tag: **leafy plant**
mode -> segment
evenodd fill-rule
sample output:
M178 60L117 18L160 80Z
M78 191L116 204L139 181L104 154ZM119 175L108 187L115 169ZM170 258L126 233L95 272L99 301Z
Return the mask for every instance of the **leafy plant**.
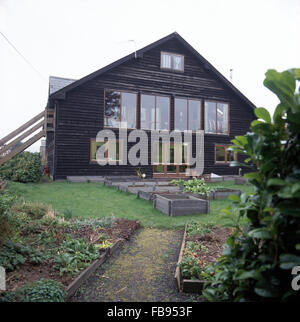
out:
M54 268L59 270L60 275L69 274L73 275L77 274L80 270L88 265L91 261L95 260L99 257L99 253L96 247L92 244L88 244L85 240L80 238L76 239L71 239L69 238L63 242L59 248L58 253L55 257L55 263Z
M1 194L0 192L0 247L3 242L9 237L12 231L12 218L10 214L10 209L12 205L15 200L15 196L12 195L6 192L2 192Z
M197 194L202 194L207 196L210 194L211 190L209 186L208 187L204 180L195 178L190 180L185 181L181 180L173 180L170 182L179 186L183 186L184 188L183 192L189 192Z
M73 216L72 210L71 210L67 208L62 211L63 216L66 220L70 220Z
M38 250L28 245L14 243L10 241L8 241L2 245L0 256L0 266L3 266L6 270L11 271L15 270L17 268L22 264L23 264L27 261L33 264L37 264L45 262L49 258Z
M212 223L201 224L197 222L189 222L189 223L186 228L186 230L187 236L202 235L207 234L212 232L212 229L216 226Z
M31 182L39 182L41 178L42 174L41 167L41 158L39 153L23 152L12 159L4 164L5 165L0 166L0 175L3 179L10 180L18 182L26 183Z
M40 219L45 216L50 209L50 207L46 205L40 203L30 202L22 202L24 203L17 204L13 206L12 210L16 212L21 212L25 213L31 217L33 219Z
M234 232L227 241L226 248L215 269L215 274L207 284L203 293L205 298L212 301L283 301L296 300L300 295L290 287L293 276L291 272L292 267L300 265L299 243L300 229L300 99L299 87L296 91L297 82L300 78L300 69L292 69L280 73L274 70L269 70L266 74L264 85L277 95L280 101L274 113L272 120L268 111L263 108L255 108L255 114L259 118L251 123L251 132L243 136L237 136L232 142L236 145L231 148L246 157L244 166L250 167L253 171L245 175L254 187L254 193L249 195L244 193L240 197L232 196L233 204L231 209L225 209L226 213L237 212L240 218L245 216L248 221L246 228L242 227L236 222ZM231 163L235 166L240 164L236 162Z
M66 293L62 284L54 280L50 279L46 280L47 279L41 279L41 280L28 284L21 288L15 292L8 293L4 299L4 301L25 302L64 302L66 297Z

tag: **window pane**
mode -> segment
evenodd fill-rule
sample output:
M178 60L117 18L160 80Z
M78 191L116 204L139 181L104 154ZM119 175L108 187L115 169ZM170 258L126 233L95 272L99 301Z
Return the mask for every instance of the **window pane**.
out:
M120 92L112 91L105 91L105 112L104 125L107 126L115 127L119 127L120 123Z
M176 165L168 165L167 168L167 173L176 173Z
M216 103L212 102L205 102L205 132L216 133Z
M155 165L154 168L154 173L164 173L164 165Z
M225 147L223 146L216 146L216 162L225 162Z
M185 173L187 168L189 167L186 165L179 165L179 173Z
M118 141L108 141L108 160L113 161L119 161L120 159L120 145Z
M178 55L173 55L173 69L178 70L183 70L183 57Z
M194 130L192 131L200 130L201 118L201 108L200 101L193 100L189 100L189 130Z
M217 125L218 129L218 133L222 133L227 134L228 132L228 104L217 103L217 117L218 123Z
M121 127L126 128L136 128L136 111L137 95L133 93L128 93L122 92L122 106L121 113L122 111L121 122Z
M155 96L149 95L142 95L141 98L141 129L155 129Z
M171 68L171 56L170 54L162 53L162 67L165 68Z
M99 148L100 147L106 143L104 142L100 142L92 141L91 144L91 160L95 160L97 159L96 156L97 151Z
M227 162L230 162L235 160L235 153L232 151L227 150Z
M182 131L187 130L187 100L185 99L180 99L176 98L175 101L175 130L177 130Z
M157 96L156 109L156 129L159 130L169 130L169 122L170 104L170 99L167 97L165 97Z

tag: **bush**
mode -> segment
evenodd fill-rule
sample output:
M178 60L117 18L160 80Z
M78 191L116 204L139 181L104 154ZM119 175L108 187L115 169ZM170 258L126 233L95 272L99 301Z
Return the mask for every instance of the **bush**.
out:
M4 298L3 301L12 302L64 302L66 297L66 293L62 284L54 280L50 279L46 280L47 279L41 279L41 280L28 284L21 288L17 291L8 293Z
M15 200L15 197L7 192L3 192L1 193L0 194L0 247L3 242L9 237L12 231L12 226L10 213L10 209L12 205Z
M24 203L14 205L11 209L15 212L20 212L25 213L33 219L40 219L44 217L50 210L50 207L46 205L40 203L30 202L22 202Z
M26 183L31 182L39 182L42 176L41 165L41 158L39 153L23 152L4 164L0 168L0 175L3 179L10 180L18 182Z
M291 288L292 274L292 268L300 265L300 245L299 241L300 225L300 103L300 94L296 87L297 83L300 79L300 69L294 69L280 73L270 69L266 74L265 85L279 97L280 103L275 110L272 121L268 111L263 108L256 108L255 113L260 120L253 121L251 125L251 133L235 137L233 150L248 156L243 165L251 167L254 172L245 175L254 186L254 193L250 195L243 193L240 197L232 196L233 206L223 211L229 215L233 212L237 212L241 220L243 216L249 220L246 228L236 225L234 234L227 241L225 250L216 267L214 276L206 285L203 294L206 299L214 301L290 301L299 299L299 294ZM231 162L233 166L240 165L236 162Z

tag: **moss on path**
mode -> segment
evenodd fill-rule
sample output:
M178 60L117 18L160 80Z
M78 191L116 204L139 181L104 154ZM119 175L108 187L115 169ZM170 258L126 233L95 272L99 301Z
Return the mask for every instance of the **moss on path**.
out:
M177 261L182 239L183 231L163 230L147 228L148 229L142 229L133 236L130 242L126 244L122 250L114 255L91 276L83 285L72 298L72 301L76 301L125 302L129 301L136 302L145 302L152 301L156 302L173 301L192 301L196 299L193 295L178 293L174 280L174 275Z

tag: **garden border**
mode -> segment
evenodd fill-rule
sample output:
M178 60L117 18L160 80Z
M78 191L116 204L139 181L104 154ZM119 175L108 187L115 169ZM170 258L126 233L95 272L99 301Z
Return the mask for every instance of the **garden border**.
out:
M186 232L187 224L186 224L182 242L180 251L176 268L174 277L175 281L176 285L177 283L178 292L191 293L196 293L201 294L202 292L203 286L205 282L204 280L199 280L183 279L179 265L182 259L186 241Z
M113 254L125 241L124 239L118 239L111 247L107 248L103 254L96 260L94 261L71 282L66 288L66 301L70 299L75 293L82 284L94 273L97 268L105 262L107 258Z

